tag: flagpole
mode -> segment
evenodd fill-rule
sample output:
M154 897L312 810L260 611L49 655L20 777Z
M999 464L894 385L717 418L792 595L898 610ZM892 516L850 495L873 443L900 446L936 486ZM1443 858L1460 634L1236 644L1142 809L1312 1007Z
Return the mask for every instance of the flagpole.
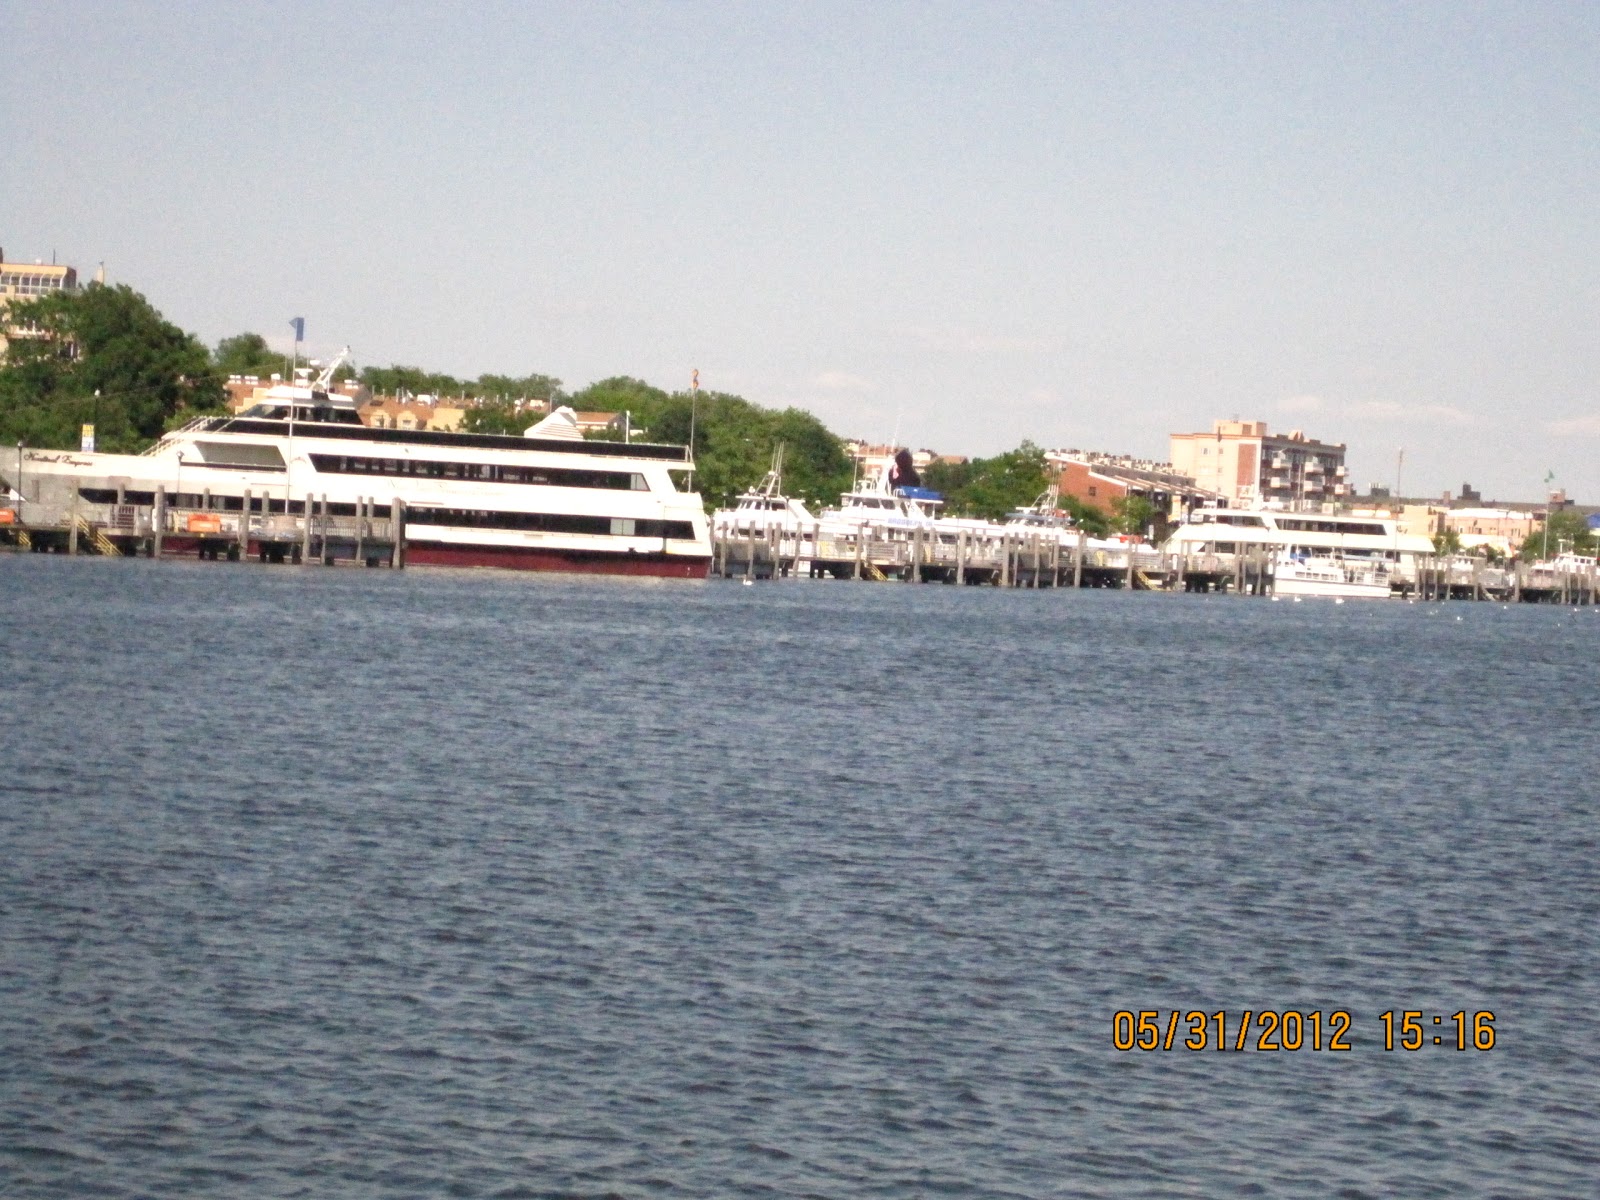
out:
M691 468L689 474L689 478L692 488L695 472L694 468L695 458L695 452L694 448L696 425L698 391L700 386L698 369L693 367L691 386L691 418L688 449Z
M293 390L296 385L296 374L298 366L298 350L303 338L304 317L291 318L290 323L294 331L293 357L290 377L287 382L290 389L287 458L285 464L285 517L290 516L291 502L294 424L296 403Z
M1544 480L1547 496L1545 506L1545 519L1543 525L1542 549L1541 558L1548 562L1548 545L1549 523L1552 505L1550 491L1550 485L1554 479L1554 471L1548 471Z

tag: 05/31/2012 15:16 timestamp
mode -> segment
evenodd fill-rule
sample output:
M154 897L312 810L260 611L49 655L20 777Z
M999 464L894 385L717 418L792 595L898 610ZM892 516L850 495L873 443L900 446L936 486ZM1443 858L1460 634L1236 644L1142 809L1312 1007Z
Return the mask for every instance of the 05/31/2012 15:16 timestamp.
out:
M1348 1010L1247 1009L1208 1011L1119 1010L1112 1017L1112 1044L1116 1050L1326 1051L1346 1052L1365 1042L1353 1032L1355 1022ZM1419 1010L1387 1010L1378 1016L1382 1036L1381 1045L1385 1051L1415 1051L1430 1047L1446 1047L1460 1051L1493 1049L1496 1042L1493 1011L1429 1014Z

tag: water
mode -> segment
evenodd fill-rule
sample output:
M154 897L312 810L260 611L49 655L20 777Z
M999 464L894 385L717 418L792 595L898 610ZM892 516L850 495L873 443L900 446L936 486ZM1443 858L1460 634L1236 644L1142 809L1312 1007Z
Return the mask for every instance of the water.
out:
M1495 605L1293 604L1231 598L826 584L704 585L413 570L399 573L0 557L0 1196L63 1196L1524 1196L1592 1195L1600 1173L1595 669L1600 612ZM1114 1012L1226 1011L1228 1041L1243 1009L1349 1010L1351 1052L1116 1051ZM1379 1014L1392 1008L1445 1017L1446 1046L1385 1053ZM1495 1048L1457 1052L1450 1013L1494 1012Z

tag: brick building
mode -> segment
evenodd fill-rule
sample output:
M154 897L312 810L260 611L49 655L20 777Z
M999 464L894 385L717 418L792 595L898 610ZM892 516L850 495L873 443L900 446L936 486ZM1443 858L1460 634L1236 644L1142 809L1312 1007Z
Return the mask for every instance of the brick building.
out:
M1170 434L1171 463L1176 473L1192 478L1200 488L1219 494L1234 508L1269 504L1291 510L1317 509L1328 503L1338 503L1349 493L1344 445L1310 439L1297 429L1285 435L1271 435L1264 421L1217 420L1209 433Z

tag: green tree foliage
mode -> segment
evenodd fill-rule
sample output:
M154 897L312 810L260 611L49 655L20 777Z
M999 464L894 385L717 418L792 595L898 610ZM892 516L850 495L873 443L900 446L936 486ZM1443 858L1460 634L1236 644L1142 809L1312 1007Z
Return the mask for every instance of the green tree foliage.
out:
M359 381L376 395L401 396L431 395L444 399L481 399L513 410L516 401L547 400L553 406L568 402L560 380L540 373L518 376L487 373L474 380L463 380L449 374L430 372L421 368L395 364L385 367L367 367L359 372Z
M775 446L784 445L784 490L815 508L835 501L850 484L850 463L840 440L810 414L793 408L780 411L761 408L736 395L717 392L668 392L631 377L615 377L597 382L572 396L571 403L579 411L628 412L635 440L688 445L692 417L696 486L710 509L731 505L739 493L758 483L769 468Z
M632 412L634 426L648 426L671 400L670 394L641 380L626 376L615 376L591 384L571 397L569 402L577 411ZM678 439L682 445L687 443L687 419L683 427L683 437Z
M486 374L466 388L468 395L478 398L478 403L464 414L462 425L464 432L517 435L541 419L543 414L528 406L530 401L542 401L553 407L569 402L560 380L539 373L520 377Z
M1032 505L1050 486L1044 451L1030 441L1024 441L1018 448L987 459L975 459L959 464L933 463L924 473L924 485L945 493L948 511L953 515L1000 520L1013 510Z
M43 336L13 339L0 370L0 440L53 448L76 448L82 423L96 424L98 449L134 453L159 437L169 422L209 411L221 411L225 396L221 376L202 343L166 321L141 294L126 286L91 285L83 290L56 292L11 306L9 320L14 324L32 324Z
M1161 531L1156 527L1162 523L1162 515L1151 500L1140 495L1126 495L1114 500L1112 526L1119 533L1144 536L1154 531L1154 537L1159 540Z
M1068 512L1077 526L1093 537L1105 537L1112 532L1111 519L1103 509L1073 496L1061 496L1058 502L1060 507Z
M443 398L457 398L469 392L469 387L460 380L447 374L429 372L417 367L392 365L387 367L366 367L359 372L358 379L375 395L402 396L432 395Z
M247 332L219 341L212 357L217 368L224 376L239 375L251 375L266 378L274 374L286 374L289 364L288 357L271 350L263 335Z
M1033 505L1049 487L1049 470L1043 450L1029 440L1016 449L988 459L976 459L961 463L934 463L923 473L925 485L945 494L950 515L1002 520L1010 511ZM1113 517L1103 509L1072 496L1059 496L1057 506L1067 512L1077 526L1093 537L1104 537L1112 531ZM1144 510L1134 509L1133 517L1142 518Z
M1559 553L1565 551L1583 555L1597 554L1597 540L1583 515L1571 509L1560 509L1548 513L1545 530L1535 531L1525 540L1520 550L1520 556L1525 560L1534 561L1546 558L1553 558Z
M509 376L486 372L473 383L466 385L468 394L485 401L512 404L518 401L546 400L553 407L569 402L561 380L542 374L532 374L525 376Z

